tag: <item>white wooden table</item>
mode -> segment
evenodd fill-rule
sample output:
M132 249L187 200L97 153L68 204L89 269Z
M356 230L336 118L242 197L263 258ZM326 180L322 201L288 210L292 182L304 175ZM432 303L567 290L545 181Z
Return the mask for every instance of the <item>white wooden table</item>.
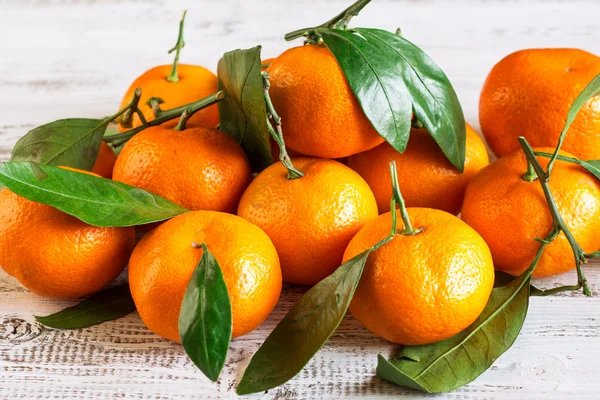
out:
M289 45L282 40L283 33L325 21L345 7L349 1L252 0L159 1L0 1L0 160L7 160L14 142L34 126L64 117L99 117L114 113L127 86L139 74L153 65L172 62L166 51L175 43L177 22L184 7L189 9L185 33L187 46L182 52L182 62L198 63L213 69L224 51L263 44L265 57L277 55ZM77 331L59 331L41 327L31 315L55 312L74 303L45 300L28 292L0 270L0 399L106 398L119 397L151 399L236 397L233 390L252 354L301 292L288 287L272 316L257 331L232 342L228 361L218 384L210 383L190 362L180 346L161 339L146 329L136 313L113 322ZM396 1L374 0L353 24L391 29L401 26L405 36L425 49L447 73L459 93L468 122L476 128L478 95L485 76L495 62L514 50L532 47L579 47L600 55L599 1ZM435 398L562 399L570 397L596 399L600 396L600 297L587 298L580 294L564 293L556 297L533 298L525 326L513 348L500 358L490 370L467 387ZM299 376L284 386L255 398L423 397L427 396L394 386L374 377L377 352L390 355L395 347L369 333L348 315L333 338ZM590 265L586 270L594 294L600 295L600 265ZM576 282L572 273L535 283L545 287Z

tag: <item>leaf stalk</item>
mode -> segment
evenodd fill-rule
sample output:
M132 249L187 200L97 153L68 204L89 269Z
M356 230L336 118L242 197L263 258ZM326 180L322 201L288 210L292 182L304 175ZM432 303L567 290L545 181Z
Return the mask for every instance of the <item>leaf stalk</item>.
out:
M315 32L318 28L323 28L346 29L348 24L352 18L358 15L359 13L371 0L357 0L357 1L328 21L320 25L310 28L299 29L289 33L284 36L285 40L288 41L301 37L306 37L314 42L318 42L319 39Z
M566 225L559 211L549 186L551 169L544 170L537 159L532 148L524 137L519 137L519 142L527 158L528 162L532 165L541 186L553 220L553 231L557 231L557 236L560 232L564 233L573 251L575 260L578 279L578 287L583 288L583 293L587 296L591 296L591 291L589 287L582 268L582 264L587 262L584 251L579 245ZM559 150L560 144L557 147Z
M300 178L305 174L294 167L290 158L287 152L283 135L281 119L276 112L269 94L270 85L269 76L267 72L263 70L262 75L264 94L264 99L267 111L267 128L269 132L278 145L280 150L280 154L279 159L286 168L288 172L287 177L288 180L292 180ZM276 131L273 127L271 121L275 123Z
M407 210L406 205L400 190L397 174L396 162L393 159L389 164L389 168L392 187L391 214L392 214L392 227L391 236L397 234L396 217L396 203L399 205L401 217L404 224L404 229L399 234L407 236L413 236L423 231L423 228L413 228Z
M170 74L165 78L170 82L175 83L179 81L179 77L177 71L178 66L179 62L179 58L181 49L185 46L185 42L183 38L183 33L185 18L188 10L184 10L183 14L180 21L179 26L178 38L176 43L174 47L167 52L170 54L175 50L175 56L174 60Z
M102 139L106 142L110 144L114 147L117 147L125 143L134 136L146 128L159 125L165 122L179 117L187 110L192 114L204 108L217 103L225 98L224 92L218 90L218 92L205 98L196 101L182 106L167 110L161 112L158 117L148 122L146 126L140 126L129 130L125 132L106 136Z

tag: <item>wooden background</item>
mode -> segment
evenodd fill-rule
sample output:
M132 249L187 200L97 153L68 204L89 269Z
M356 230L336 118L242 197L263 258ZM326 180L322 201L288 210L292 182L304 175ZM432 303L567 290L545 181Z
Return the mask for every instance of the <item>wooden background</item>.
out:
M306 1L293 0L129 1L0 1L0 161L7 160L15 140L39 124L66 117L100 117L114 113L128 84L147 68L173 60L166 52L175 43L177 22L184 7L189 9L185 34L187 45L180 61L201 64L213 69L224 51L263 44L265 57L277 55L290 45L281 38L287 31L320 23L344 8L350 0ZM77 331L59 331L45 328L35 322L32 314L48 314L73 303L45 300L27 292L0 270L0 399L104 398L108 397L149 399L218 398L235 397L233 389L251 355L301 292L288 287L272 316L255 332L233 341L225 370L218 384L210 383L188 360L180 346L158 338L144 327L136 313L107 324ZM422 47L447 72L462 101L467 120L476 128L478 95L486 75L495 62L516 49L535 47L579 47L600 55L600 1L394 1L376 0L353 22L357 26L375 26L392 30L401 25L405 36ZM600 391L600 297L587 298L578 293L565 293L555 297L533 298L525 326L514 347L499 359L492 368L473 383L457 391L435 398L560 399L571 397L597 399ZM347 398L428 397L392 385L373 377L377 354L391 355L395 346L373 336L348 315L333 338L297 378L286 385L254 398ZM574 273L535 282L544 288L576 281ZM600 284L599 265L589 265L586 270L594 295L598 295Z

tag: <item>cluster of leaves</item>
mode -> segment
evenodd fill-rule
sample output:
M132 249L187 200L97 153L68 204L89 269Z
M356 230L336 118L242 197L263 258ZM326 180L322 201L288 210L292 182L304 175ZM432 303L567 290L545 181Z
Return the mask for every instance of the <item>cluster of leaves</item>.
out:
M408 142L413 117L421 122L456 168L462 171L465 157L465 121L455 91L443 72L422 50L401 36L382 30L366 28L346 29L344 23L360 9L354 4L328 23L302 31L309 41L324 43L334 54L364 112L380 135L398 151L403 152ZM124 134L107 134L108 124L126 111L136 112L135 98L128 108L106 119L68 119L56 121L34 129L18 142L8 163L0 163L0 184L23 197L52 206L95 226L132 226L165 220L189 211L150 192L109 180L56 168L60 165L91 170L102 141L122 142L146 127L177 117L190 105L166 111L150 123ZM470 382L483 372L513 344L525 320L530 294L541 294L529 284L537 259L525 273L513 280L501 275L482 314L469 328L444 341L424 346L403 346L390 361L379 355L377 376L397 384L428 392L450 391ZM296 375L332 335L345 315L369 256L384 241L340 266L335 272L308 291L277 326L253 357L238 387L239 394L263 391L284 383ZM219 263L204 244L198 244L202 256L188 285L180 313L179 328L182 344L194 363L212 380L217 379L226 359L232 328L231 304ZM247 50L237 50L226 53L218 64L219 89L225 96L219 104L222 130L237 140L246 151L254 169L258 171L273 163L261 73L260 50L258 46ZM127 284L103 291L73 307L47 317L36 317L42 323L53 328L81 328L126 315L135 309ZM597 77L573 104L564 133L583 104L600 90L600 81ZM600 178L600 161L586 161L550 154L540 154L577 163ZM358 0L361 9L369 0Z

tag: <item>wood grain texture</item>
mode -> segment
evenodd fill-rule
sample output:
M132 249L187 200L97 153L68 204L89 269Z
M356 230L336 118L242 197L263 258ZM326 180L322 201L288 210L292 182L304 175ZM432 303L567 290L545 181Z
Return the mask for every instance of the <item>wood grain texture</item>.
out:
M263 44L265 57L277 55L290 45L282 40L284 32L318 23L341 10L349 2L340 0L308 3L300 0L144 1L0 1L0 160L7 160L15 140L39 124L66 117L99 117L113 113L131 80L153 65L172 62L166 51L175 43L177 22L184 7L189 9L182 62L198 63L215 70L218 59L227 50ZM233 388L254 351L303 291L288 286L273 315L256 331L232 342L226 367L218 383L211 383L191 364L180 346L160 339L146 329L136 313L116 321L77 331L59 331L42 327L32 317L57 311L74 303L46 300L27 292L0 270L0 399L47 399L138 398L142 399L235 398ZM578 47L600 55L600 32L597 21L600 5L597 1L395 1L375 0L354 23L358 26L375 26L392 30L401 25L405 36L423 48L449 75L463 104L468 122L477 127L477 105L479 92L489 69L501 58L516 49L532 47ZM448 399L598 398L600 387L600 298L586 298L577 293L564 293L558 296L533 299L525 326L514 347L475 382L455 392L434 397ZM253 398L381 398L392 397L424 398L428 396L399 388L373 377L377 353L390 355L395 347L369 333L349 315L333 338L299 376L282 387ZM537 286L548 287L575 282L575 273L536 281ZM600 264L594 263L585 269L595 295L600 289Z

